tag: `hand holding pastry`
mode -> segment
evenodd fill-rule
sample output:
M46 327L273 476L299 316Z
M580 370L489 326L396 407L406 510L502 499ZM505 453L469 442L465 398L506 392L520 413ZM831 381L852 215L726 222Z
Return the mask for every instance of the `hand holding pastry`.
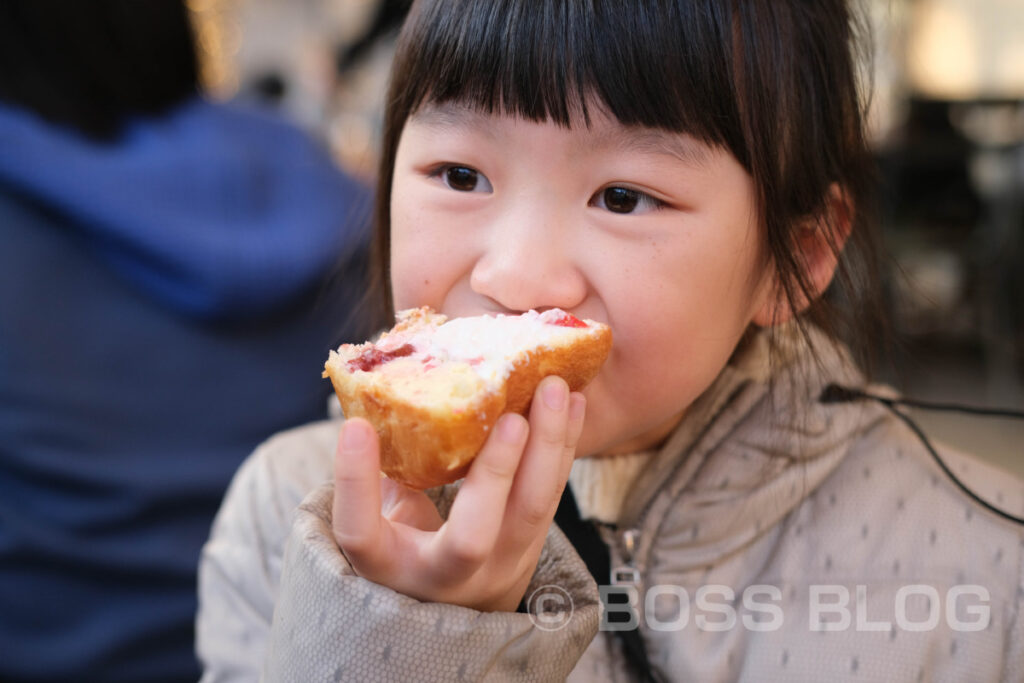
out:
M570 470L583 424L586 401L580 393L570 393L565 380L550 376L539 384L530 407L529 420L510 412L500 417L471 466L446 521L442 520L427 495L380 476L380 443L376 432L367 421L354 417L343 425L336 457L333 526L335 538L358 575L420 600L457 604L485 611L516 610L533 573Z

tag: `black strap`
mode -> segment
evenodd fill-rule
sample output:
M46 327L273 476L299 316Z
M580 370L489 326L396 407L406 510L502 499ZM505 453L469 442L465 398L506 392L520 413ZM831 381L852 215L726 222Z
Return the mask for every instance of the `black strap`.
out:
M555 515L555 521L583 559L598 585L606 585L610 579L611 571L610 551L594 524L581 518L575 498L570 487L566 486ZM638 680L647 683L659 683L659 678L652 669L639 629L614 631L621 640L626 660Z

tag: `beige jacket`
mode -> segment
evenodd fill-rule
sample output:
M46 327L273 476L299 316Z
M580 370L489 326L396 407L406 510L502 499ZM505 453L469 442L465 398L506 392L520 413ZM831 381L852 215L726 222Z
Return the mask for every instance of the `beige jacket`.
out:
M607 531L615 565L635 571L635 589L638 620L653 666L671 681L1024 681L1024 534L1022 528L987 512L956 489L906 427L874 403L823 405L817 399L826 383L860 381L842 353L825 349L820 364L798 350L790 352L789 373L771 378L765 350L758 340L735 358L634 481L615 532ZM314 424L275 436L251 456L235 477L201 559L197 645L207 682L232 681L630 681L614 634L600 629L600 595L581 560L557 528L552 528L527 596L558 595L530 602L549 609L541 614L483 613L451 605L422 603L355 576L331 537L329 480L339 421ZM1024 511L1024 483L977 461L943 449L951 468L983 497L1020 516ZM453 491L439 492L439 508L445 513Z

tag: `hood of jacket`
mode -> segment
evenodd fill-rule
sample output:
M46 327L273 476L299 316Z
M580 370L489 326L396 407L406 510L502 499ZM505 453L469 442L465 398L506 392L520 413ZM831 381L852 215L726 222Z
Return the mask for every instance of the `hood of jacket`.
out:
M130 119L113 142L97 142L24 111L0 103L0 190L28 199L64 216L70 229L82 233L85 243L117 272L151 296L186 314L214 318L263 314L280 307L320 279L368 239L369 191L337 168L323 148L298 129L267 112L236 104L212 103L196 97L160 117Z

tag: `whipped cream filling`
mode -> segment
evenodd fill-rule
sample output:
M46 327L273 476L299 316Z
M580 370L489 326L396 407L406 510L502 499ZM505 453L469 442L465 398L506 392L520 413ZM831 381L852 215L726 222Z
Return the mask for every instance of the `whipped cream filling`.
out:
M523 349L550 348L569 343L583 335L597 334L593 321L582 321L557 308L538 313L535 309L519 315L485 315L453 319L436 326L389 334L376 345L379 350L387 353L411 344L415 351L407 358L416 360L429 370L445 363L465 363L491 390L505 381L512 369L512 361ZM394 360L381 367L406 370L407 361Z

